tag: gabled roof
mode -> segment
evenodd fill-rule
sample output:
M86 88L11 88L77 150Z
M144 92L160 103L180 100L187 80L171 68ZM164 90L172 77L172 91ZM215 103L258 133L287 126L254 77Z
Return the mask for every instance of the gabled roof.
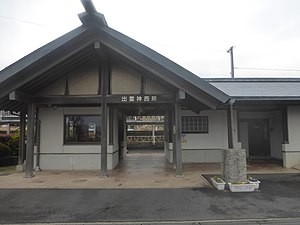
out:
M206 80L212 85L221 90L234 99L253 100L255 99L260 100L300 100L300 79L294 78L236 78L232 79L224 78L211 78Z
M24 57L7 67L3 69L0 73L0 85L2 85L7 81L30 66L34 63L39 62L37 61L45 57L52 52L59 49L62 46L83 33L87 30L87 28L83 26L81 26L64 35L45 45L36 50ZM3 94L2 91L0 96L1 98Z
M33 52L6 68L0 72L0 108L16 110L15 103L8 101L8 94L12 91L19 89L29 92L41 87L41 85L52 81L57 78L54 71L65 72L65 67L70 63L83 62L87 56L91 57L93 49L93 43L98 40L108 51L112 51L150 72L167 82L182 90L208 107L213 108L228 101L229 96L204 80L165 57L144 45L109 27L103 15L97 12L90 0L81 0L86 10L87 11L78 15L83 25L49 43Z

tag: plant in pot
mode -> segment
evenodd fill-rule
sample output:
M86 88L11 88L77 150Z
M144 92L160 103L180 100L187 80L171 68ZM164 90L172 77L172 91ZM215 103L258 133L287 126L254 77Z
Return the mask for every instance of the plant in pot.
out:
M259 189L259 184L260 186L261 181L257 180L259 179L254 178L251 176L247 176L247 179L249 183L254 184L255 184L255 188L256 190Z
M253 184L247 181L248 182L238 182L228 183L229 189L232 192L253 192L255 189L255 184Z
M223 179L217 176L213 176L215 177L211 177L211 181L214 187L219 190L224 190L225 188L226 183L225 182Z

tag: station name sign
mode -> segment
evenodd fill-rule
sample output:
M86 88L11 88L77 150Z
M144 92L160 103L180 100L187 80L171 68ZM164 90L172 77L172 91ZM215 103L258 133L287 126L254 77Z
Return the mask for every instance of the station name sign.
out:
M119 100L123 103L154 103L159 101L159 96L157 95L124 95L120 96L121 99Z

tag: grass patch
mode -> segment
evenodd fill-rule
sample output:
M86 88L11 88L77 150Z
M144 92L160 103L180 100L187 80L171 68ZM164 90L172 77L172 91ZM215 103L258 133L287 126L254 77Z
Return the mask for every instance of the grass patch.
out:
M4 176L12 174L16 172L16 166L6 166L4 167L0 167L0 176Z

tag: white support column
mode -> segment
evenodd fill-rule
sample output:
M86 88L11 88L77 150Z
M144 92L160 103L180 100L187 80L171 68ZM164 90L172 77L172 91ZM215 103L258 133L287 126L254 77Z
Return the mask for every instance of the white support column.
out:
M10 123L7 123L7 134L9 135L11 130L10 127Z
M153 123L152 128L152 144L154 147L156 143L155 136L155 127Z

